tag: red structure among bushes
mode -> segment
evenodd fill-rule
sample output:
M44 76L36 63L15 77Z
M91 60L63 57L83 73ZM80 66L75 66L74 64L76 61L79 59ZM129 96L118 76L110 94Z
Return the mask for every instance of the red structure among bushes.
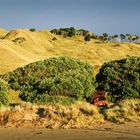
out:
M102 91L98 92L95 92L93 96L93 102L92 103L99 107L100 106L106 106L107 107L109 103L105 97L105 95L110 94L110 92Z

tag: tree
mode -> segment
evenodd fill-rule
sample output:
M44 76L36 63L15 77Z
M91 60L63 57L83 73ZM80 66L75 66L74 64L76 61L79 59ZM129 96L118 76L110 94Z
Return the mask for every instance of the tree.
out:
M102 35L101 35L97 37L99 38L98 39L103 42L105 42L106 38Z
M124 59L112 61L104 64L103 65L100 70L96 77L96 81L98 84L97 90L102 91L107 91L112 92L111 97L111 101L115 102L119 100L125 99L136 98L140 98L140 57L129 57Z
M133 42L133 38L130 34L130 36L128 36L128 40L131 42Z
M118 35L114 35L114 38L118 38Z
M54 34L58 34L59 31L56 29L52 29L54 30L49 31Z
M111 41L112 40L112 36L108 36L108 40Z
M132 42L131 35L130 34L126 34L126 36L128 40L128 41Z
M139 36L135 35L133 35L132 37L131 35L131 39L133 42L137 42L135 41L139 40Z
M89 31L82 29L77 30L82 33L80 34L85 37L86 36L89 34Z
M42 61L40 61L32 63L7 74L1 76L1 78L5 79L9 84L12 89L16 90L20 90L20 98L23 100L31 102L47 102L52 99L57 100L61 97L64 99L66 97L73 100L77 101L78 100L88 100L92 98L92 95L95 90L95 79L93 73L93 67L89 64L85 62L83 62L78 59L70 57L55 57Z
M140 38L140 37L136 35L135 41L138 41Z
M69 31L68 32L68 36L70 37L75 36L75 28L74 27L70 27Z
M118 35L112 35L112 40L116 42L116 40L118 37Z
M108 34L107 33L103 33L102 37L103 35L103 42L107 41L108 39Z
M85 36L84 39L86 41L90 41L91 40L91 36L89 34Z
M8 85L4 80L0 79L0 106L5 105L9 105L9 101L10 103L8 95L9 90Z
M120 34L121 41L125 40L125 38L126 38L124 34Z
M34 28L29 29L31 32L35 32L37 30Z

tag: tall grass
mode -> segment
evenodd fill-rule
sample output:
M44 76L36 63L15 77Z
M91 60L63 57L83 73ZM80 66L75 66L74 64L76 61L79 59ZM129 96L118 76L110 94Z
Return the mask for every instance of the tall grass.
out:
M106 116L106 119L112 122L120 123L124 123L130 121L140 121L140 99L134 99L128 100L129 99L121 101L119 103L112 108L111 108L107 110L106 110L104 115Z
M131 100L124 100L122 101L110 108L101 113L99 108L94 105L84 102L78 102L75 104L67 106L62 105L58 104L36 105L34 105L30 103L23 103L14 107L4 107L0 108L0 124L6 127L24 127L29 126L33 127L54 128L52 129L63 128L93 128L98 127L103 124L109 121L115 123L124 123L130 121L140 121L140 99L133 99Z

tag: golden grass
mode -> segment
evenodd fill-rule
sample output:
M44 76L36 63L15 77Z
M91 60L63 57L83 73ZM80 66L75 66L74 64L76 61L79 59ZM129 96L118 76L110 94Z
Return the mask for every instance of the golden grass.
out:
M0 38L5 36L8 32L7 30L0 28Z
M9 91L9 95L10 103L14 103L18 104L19 103L23 101L19 98L19 95L20 91L15 91L11 89Z
M140 99L132 99L130 100L124 100L120 102L112 108L111 108L107 110L106 110L105 114L106 118L112 122L120 123L124 123L128 121L140 121Z
M60 128L93 128L98 127L109 121L115 123L124 123L130 121L140 121L140 99L132 99L130 100L126 100L122 101L117 105L116 105L112 108L108 109L102 113L100 113L99 108L91 104L83 102L78 102L75 104L68 106L61 105L57 104L53 105L52 104L42 105L34 105L30 103L25 103L23 102L18 105L15 106L3 107L0 108L0 124L5 126L6 127L24 127L28 126L33 127L41 127L57 129Z
M15 69L18 67L20 67L32 62L39 60L46 59L50 57L57 56L72 56L88 62L94 66L97 71L101 65L105 62L116 59L118 59L133 55L138 56L140 56L140 45L138 45L131 43L97 43L96 44L97 40L92 40L88 42L85 42L83 38L78 36L71 38L65 38L51 34L49 31L45 30L34 32L32 32L26 29L16 29L18 30L13 30L8 33L4 38L5 39L0 39L0 74L6 73ZM20 43L16 43L11 40L13 40L20 37L24 37L26 39L24 42ZM52 40L54 37L58 39L56 40Z
M23 103L23 104L15 106L16 107L2 107L0 110L0 124L1 124L7 127L13 127L28 126L37 127L56 128L90 128L94 127L99 123L104 123L104 119L103 115L99 113L99 109L96 106L88 104L89 103L78 103L74 105L69 106L57 105L40 105L40 106L29 104L31 103Z

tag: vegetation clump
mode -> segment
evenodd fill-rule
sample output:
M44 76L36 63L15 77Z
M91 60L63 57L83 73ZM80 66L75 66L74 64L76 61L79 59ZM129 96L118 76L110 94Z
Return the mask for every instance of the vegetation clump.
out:
M8 90L8 85L4 80L0 79L0 106L4 105L8 105L9 103L8 91L9 89Z
M30 30L29 28L29 31L34 32L37 30L35 28L31 28Z
M139 121L140 119L140 100L138 99L125 99L127 100L123 100L119 102L113 107L106 110L105 109L104 115L106 119L112 122L117 123L122 123L130 121Z
M52 33L58 35L62 35L66 37L72 37L76 35L82 36L86 37L84 36L88 35L89 31L82 29L80 29L78 30L73 27L69 27L71 28L66 28L54 29L50 31Z
M58 57L54 58L51 58L47 60L35 62L28 65L22 68L19 68L14 71L7 74L0 76L8 82L12 89L21 91L20 96L23 100L33 102L38 102L45 103L58 101L62 102L66 101L70 102L68 104L77 100L86 100L90 101L90 100L92 96L91 96L95 89L94 77L93 72L93 67L90 65L75 58L67 57ZM64 99L67 98L66 100Z
M23 37L19 37L17 38L16 38L13 40L12 41L18 44L22 43L27 40Z
M84 40L86 41L90 41L91 40L91 36L89 34L85 36Z
M111 97L111 101L115 102L119 100L125 99L136 98L140 98L140 57L129 57L124 59L112 61L104 64L101 68L99 73L98 73L96 77L96 81L98 84L97 90L103 91L107 91L112 92Z
M129 42L138 43L140 38L138 35L127 34L123 34L117 35L119 34L109 35L108 33L104 33L100 35L97 35L84 29L76 29L73 27L69 27L71 28L64 28L56 29L52 29L50 32L57 35L62 35L64 37L72 37L76 35L81 36L83 36L85 41L90 41L90 39L95 39L100 41L104 43L105 42Z

